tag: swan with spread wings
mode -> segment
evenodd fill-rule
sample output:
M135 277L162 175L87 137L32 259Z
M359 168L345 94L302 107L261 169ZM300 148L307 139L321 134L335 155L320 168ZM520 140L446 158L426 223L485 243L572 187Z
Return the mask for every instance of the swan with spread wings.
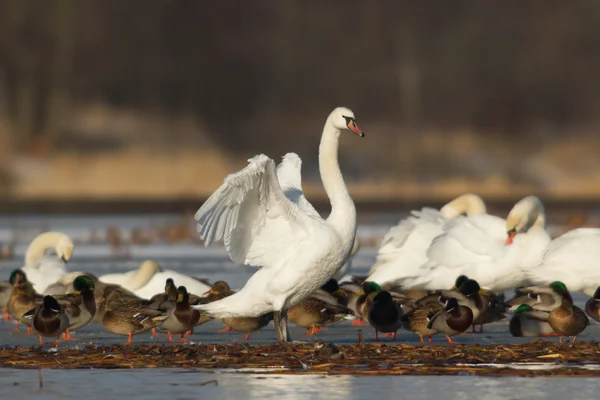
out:
M319 149L319 167L323 184L331 203L331 213L325 221L305 198L301 189L300 174L294 175L294 169L299 170L300 158L295 155L288 154L277 171L274 161L265 155L258 155L250 159L247 168L228 176L221 187L205 202L195 215L200 236L207 246L213 241L222 240L232 260L237 263L261 267L236 294L209 304L194 306L218 318L241 317L256 317L273 311L278 341L290 341L287 325L287 309L303 300L329 280L348 259L354 243L356 232L356 209L343 180L338 161L339 138L342 132L349 131L363 138L364 134L357 126L353 112L347 108L339 107L330 114L325 123Z

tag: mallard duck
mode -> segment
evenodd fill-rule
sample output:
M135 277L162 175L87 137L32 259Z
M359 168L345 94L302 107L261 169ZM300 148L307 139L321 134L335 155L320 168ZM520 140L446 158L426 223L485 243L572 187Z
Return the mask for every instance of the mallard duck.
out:
M273 313L268 313L257 317L245 317L223 318L219 320L226 325L225 329L219 330L217 332L227 332L236 331L246 333L244 340L249 340L252 333L266 326L273 318ZM204 293L204 297L202 297L194 304L205 304L222 299L235 293L225 281L217 281L212 285L210 290ZM197 325L203 324L213 318L207 313L202 313L200 320Z
M125 295L117 290L113 290L109 295L104 304L105 312L102 321L105 329L113 333L121 335L128 336L128 341L123 344L131 344L133 335L149 330L163 322L167 317L167 315L157 310L152 310L140 305L139 298L132 296Z
M91 322L96 314L96 305L94 291L95 285L93 279L84 275L80 275L73 282L73 286L76 292L67 294L54 296L69 318L70 323L63 336L63 340L77 340L71 337L70 331L79 329Z
M434 329L428 328L429 321L428 316L444 308L444 304L440 303L440 297L438 294L434 294L423 297L415 302L413 309L409 310L401 317L402 325L406 329L416 333L420 336L420 341L424 343L423 336L429 336L429 342L433 341L431 337L439 332Z
M143 305L149 308L154 309L159 309L165 306L165 303L169 304L171 301L173 306L175 305L178 295L178 290L172 278L168 278L165 284L165 288L164 292L156 294L147 301L143 302Z
M18 321L14 331L18 332L18 326L19 322L23 323L28 326L27 333L30 334L32 322L31 318L22 318L28 311L32 310L43 301L43 296L39 295L34 289L32 284L28 281L25 273L20 270L15 270L11 275L10 280L13 281L13 290L7 304L7 309L10 315Z
M554 302L554 298L551 295L544 293L537 295L531 292L524 292L522 287L515 289L515 296L504 303L509 306L511 311L515 311L519 306L524 305L544 304L548 306L552 306Z
M56 337L55 345L59 345L59 341L58 337L68 329L70 323L69 318L63 308L53 296L45 296L41 304L37 305L34 309L24 314L24 318L30 318L35 331L39 333L39 339L40 345L43 345L43 337Z
M391 294L387 291L381 291L374 296L372 305L370 307L367 316L369 323L376 329L376 339L379 340L378 336L378 332L391 333L396 341L396 332L402 325L401 317L405 314L399 304L395 302Z
M560 344L563 336L573 336L573 343L576 339L576 336L584 330L589 325L589 321L584 311L578 307L574 306L572 298L565 284L559 281L554 281L547 287L532 287L524 288L523 291L539 294L543 293L550 294L554 299L553 303L550 307L544 304L533 305L535 309L539 309L550 312L548 320L549 324L560 337Z
M221 321L225 323L230 330L246 333L244 340L249 340L252 333L265 327L269 322L273 320L274 314L272 313L268 313L258 317L249 317L227 318L223 318Z
M356 300L355 305L355 315L358 319L357 325L364 325L364 320L368 318L368 314L371 307L374 299L377 294L382 290L380 286L375 282L367 281L362 284L362 290L359 296Z
M460 306L456 298L451 298L446 301L445 307L437 312L429 316L428 329L433 329L445 335L449 343L455 343L449 337L463 332L469 328L473 320L473 311L467 306L461 305Z
M463 275L457 279L458 290L442 290L438 292L445 298L455 298L459 304L469 307L472 311L473 315L473 332L475 332L475 323L481 323L484 315L489 309L489 300L481 293L481 289L477 281L471 279L461 280L462 277L467 278Z
M0 306L2 309L3 314L3 318L5 321L9 320L9 315L7 311L7 306L11 296L13 289L14 284L17 278L24 279L25 275L20 269L12 270L8 281L0 282Z
M169 342L174 342L171 335L172 333L181 334L180 342L190 341L184 338L184 333L190 330L199 322L201 314L198 310L191 308L189 302L189 296L185 287L181 286L176 289L176 302L175 307L168 310L166 319L160 323L159 328L168 332L168 338Z
M548 322L549 312L534 310L530 305L524 304L516 309L509 323L509 330L512 336L519 337L529 337L550 336L554 334L554 331Z
M550 325L560 337L560 341L562 344L562 336L573 336L573 343L576 339L576 336L584 330L589 324L589 320L583 311L578 307L573 305L573 301L571 296L564 283L557 281L550 283L549 287L562 298L559 306L551 311L548 321Z
M597 321L600 322L600 287L598 287L595 292L593 296L587 301L585 306L585 310L588 316Z
M293 306L288 309L288 320L298 326L307 329L306 334L310 336L315 335L321 327L333 324L343 319L347 316L353 314L352 310L340 304L334 296L322 289L319 289L310 296L299 303Z
M121 286L114 284L106 284L100 281L95 281L96 288L94 290L96 306L96 312L92 322L103 324L103 318L107 307L106 306L107 299L111 296L112 293L117 293L110 298L114 300L122 297L130 299L135 299L136 304L140 304L146 300L140 298L128 290L121 287Z

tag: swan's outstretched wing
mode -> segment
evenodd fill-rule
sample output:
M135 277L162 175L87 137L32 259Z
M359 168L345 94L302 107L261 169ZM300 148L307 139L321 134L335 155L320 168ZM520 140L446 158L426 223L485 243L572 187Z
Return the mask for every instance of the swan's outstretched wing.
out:
M232 260L237 263L270 268L281 265L294 255L289 250L296 247L303 242L310 241L315 230L322 226L323 222L309 216L287 198L280 187L275 170L275 164L273 160L264 155L258 155L249 160L249 165L239 172L228 176L221 187L205 202L195 215L198 231L207 246L214 240L223 240Z
M317 218L321 218L320 214L316 211L312 205L305 197L303 193L301 181L301 168L302 162L299 156L294 153L287 153L283 158L281 163L278 165L276 170L279 183L283 192L288 199L308 215Z
M570 291L581 291L587 288L591 290L600 285L600 229L592 228L579 228L568 232L552 241L546 250L539 267L524 271L531 282L542 284L548 284L554 281L562 281Z

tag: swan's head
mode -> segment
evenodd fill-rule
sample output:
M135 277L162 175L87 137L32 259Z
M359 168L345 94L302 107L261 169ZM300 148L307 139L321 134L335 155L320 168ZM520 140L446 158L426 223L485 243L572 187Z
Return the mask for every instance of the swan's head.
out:
M484 201L477 195L468 193L460 196L448 203L440 209L440 213L447 219L453 219L463 214L468 215L486 214L486 207Z
M343 107L338 107L330 114L329 119L335 128L339 130L349 130L361 137L365 136L364 132L359 128L356 122L354 114L350 109Z
M14 286L22 283L27 281L26 273L19 269L16 269L11 272L9 279L9 283Z
M59 240L55 248L57 256L60 257L66 264L72 256L74 245L70 238L65 235Z
M512 244L514 237L518 234L527 232L530 228L535 227L545 228L545 215L544 208L539 198L535 196L528 196L517 202L510 212L506 220L506 227L507 235L506 244L508 245Z

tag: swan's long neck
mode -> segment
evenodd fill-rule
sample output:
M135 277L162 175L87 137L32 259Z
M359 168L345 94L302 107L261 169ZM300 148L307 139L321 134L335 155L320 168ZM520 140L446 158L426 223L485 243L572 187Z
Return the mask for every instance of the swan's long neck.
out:
M142 265L135 273L135 274L122 286L131 291L135 291L140 289L146 286L150 281L155 274L156 274L157 270L146 265Z
M25 265L32 265L44 256L46 251L50 249L54 249L59 242L65 235L59 232L46 232L39 235L33 240L29 246L25 255Z
M326 222L336 230L343 240L344 244L347 242L349 252L353 244L353 239L356 232L356 211L354 203L349 194L341 173L338 161L338 148L340 131L334 127L328 119L324 128L319 150L319 166L321 178L326 192L331 202L331 213Z

